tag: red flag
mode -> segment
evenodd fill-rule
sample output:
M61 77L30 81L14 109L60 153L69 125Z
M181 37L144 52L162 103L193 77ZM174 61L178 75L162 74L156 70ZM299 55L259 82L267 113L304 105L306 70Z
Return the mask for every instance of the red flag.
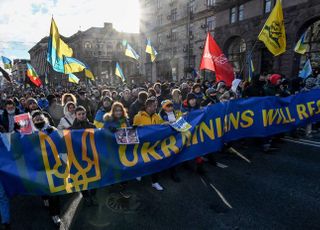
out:
M209 32L208 31L204 49L204 50L200 64L200 70L201 70L205 69L210 70L216 73L216 79L217 81L221 81L221 80L225 81L226 85L231 86L232 82L234 79L234 73L232 65L228 62L228 60L222 52L220 48L215 41Z
M28 63L27 64L27 72L26 74L28 78L29 76L30 81L35 85L38 87L40 87L42 84L41 80L32 66Z

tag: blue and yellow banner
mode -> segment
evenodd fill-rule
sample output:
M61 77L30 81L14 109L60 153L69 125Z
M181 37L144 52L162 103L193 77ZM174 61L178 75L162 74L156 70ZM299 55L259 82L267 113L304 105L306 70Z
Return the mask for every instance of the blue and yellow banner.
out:
M193 127L185 132L178 132L169 125L155 125L138 128L140 143L133 145L118 145L113 134L107 129L67 130L54 132L49 135L43 132L22 136L18 134L1 134L0 149L0 176L5 189L10 195L19 194L47 194L52 195L69 193L87 189L103 187L112 184L161 171L180 163L208 153L219 151L224 143L248 137L264 137L289 131L312 122L320 121L320 89L284 98L276 97L265 97L234 100L224 103L220 103L192 112L183 118Z

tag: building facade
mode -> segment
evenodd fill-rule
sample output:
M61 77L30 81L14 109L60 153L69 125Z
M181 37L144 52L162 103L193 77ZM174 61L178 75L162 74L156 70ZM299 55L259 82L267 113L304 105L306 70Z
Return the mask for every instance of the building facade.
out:
M127 33L119 32L114 29L111 23L105 23L103 27L93 27L85 31L80 31L69 37L61 37L73 50L73 57L81 61L87 65L93 73L97 84L116 84L121 82L114 74L115 72L116 61L120 64L128 83L132 83L140 79L139 63L135 60L124 55L125 49L123 42L125 39L135 50L140 50L140 40L139 34ZM48 84L60 85L64 85L68 84L66 75L55 72L46 60L47 54L47 49L48 37L45 37L29 51L31 63L40 76L44 79L46 74L48 75ZM81 80L86 79L83 72L79 73L75 73Z
M275 58L257 38L274 5L276 0L139 0L142 13L140 27L142 37L150 37L159 54L157 60L152 64L147 56L144 61L143 70L148 78L154 80L178 80L186 76L193 68L198 69L207 31L211 32L220 47L233 65L235 72L245 76L247 72L247 56L251 51L256 72L280 72L289 77L296 76L303 65L307 57L311 58L312 65L317 68L320 63L320 39L319 35L320 21L320 1L314 0L282 0L287 39L287 52ZM304 32L307 32L305 41L309 46L309 50L306 55L295 54L294 49L296 43ZM201 74L208 75L207 71Z
M25 80L27 69L27 63L31 61L30 60L24 59L14 59L13 61L12 72L12 76L14 80L20 84L22 84L26 81Z

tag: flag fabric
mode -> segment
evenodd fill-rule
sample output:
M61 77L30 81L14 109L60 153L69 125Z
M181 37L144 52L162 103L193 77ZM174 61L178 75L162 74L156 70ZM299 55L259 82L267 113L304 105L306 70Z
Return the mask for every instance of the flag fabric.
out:
M251 82L253 75L254 71L255 71L252 59L252 57L250 54L248 57L248 81Z
M262 41L268 49L274 56L278 56L286 51L286 36L284 23L282 7L281 2L280 0L277 0L276 4L271 13L258 37L258 39Z
M3 64L4 64L4 69L11 69L12 67L12 62L9 58L2 56L1 56Z
M91 80L95 80L95 78L92 72L89 68L87 68L83 71L85 72L85 76Z
M9 73L5 71L2 67L0 67L0 71L5 79L10 82L12 82L10 77Z
M157 54L157 52L153 46L152 47L150 39L147 39L146 52L146 53L150 54L151 60L151 62L154 62L156 58Z
M228 60L222 52L220 48L215 41L210 33L208 31L207 36L205 43L205 46L200 64L200 70L205 70L203 69L214 71L216 75L216 81L223 81L227 84L225 85L231 86L232 82L234 79L234 73L232 65L228 62Z
M80 80L78 77L71 73L69 74L68 75L68 81L72 83L78 84Z
M74 58L70 57L64 57L64 73L66 74L79 72L83 71L86 67L86 65L80 61Z
M119 77L124 83L125 79L122 69L121 69L119 64L117 61L116 66L115 75Z
M296 45L294 49L295 52L303 55L304 54L307 52L307 44L304 43L306 34L306 33L307 32L303 33Z
M125 55L134 59L138 60L140 57L136 52L131 46L129 43L127 43L125 53Z
M305 64L303 68L299 73L299 77L302 78L306 78L312 74L312 68L311 64L310 59L308 59Z
M57 27L53 18L52 18L50 31L50 35L48 41L47 61L49 62L54 70L61 73L65 73L64 70L64 57L70 57L73 55L73 51L60 37L60 35Z
M26 74L28 78L29 78L32 83L38 87L40 87L42 84L41 80L32 66L28 63L27 64L27 72Z

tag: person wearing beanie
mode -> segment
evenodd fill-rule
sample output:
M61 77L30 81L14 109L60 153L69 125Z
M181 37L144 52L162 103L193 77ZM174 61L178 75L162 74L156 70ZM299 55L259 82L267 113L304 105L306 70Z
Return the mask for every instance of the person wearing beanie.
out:
M281 82L281 75L277 74L273 74L269 77L268 82L264 87L265 95L268 96L276 96L280 95L280 91L279 86Z
M206 91L206 95L204 100L201 102L201 106L208 106L214 104L216 104L218 101L217 96L216 98L217 93L215 89L213 88L208 88Z
M34 128L35 131L38 132L40 131L45 133L49 135L50 134L54 131L57 130L55 127L50 125L48 120L45 116L42 110L35 110L31 112L32 121ZM44 202L44 206L49 208L49 212L52 219L55 225L60 226L61 222L61 220L59 216L60 214L60 197L58 196L42 196L43 202Z
M204 95L201 90L201 85L197 83L193 85L192 92L196 97L198 107L199 105L200 107L201 102L204 98Z
M108 96L104 96L101 102L102 105L101 105L96 114L94 121L94 125L98 128L103 128L104 124L104 121L103 116L111 110L111 107L113 103L113 100Z
M178 112L178 114L174 109L173 102L169 100L165 100L161 102L161 105L162 107L159 113L160 116L163 121L171 123L176 121L176 120L180 118L181 114L181 113ZM175 166L169 169L170 173L170 174L173 181L178 183L179 181L180 183L180 179L177 175L176 171L176 167Z
M264 87L265 82L266 84L264 77L259 74L254 74L252 78L250 84L249 82L249 86L244 89L242 93L242 97L246 98L249 97L260 97L265 96Z
M199 109L199 105L197 103L197 98L195 94L194 93L190 93L187 95L187 99L184 101L183 106L182 112L184 113L193 111Z
M55 123L54 122L51 116L48 112L42 110L41 109L38 105L37 102L37 100L33 98L28 98L26 103L27 107L25 112L30 113L31 113L36 110L41 110L43 114L44 114L44 115L48 120L50 125L53 126L54 126Z
M4 111L3 112L1 116L0 114L0 126L1 126L3 131L6 132L10 132L14 131L14 116L15 116L21 113L12 99L7 99L5 103Z

